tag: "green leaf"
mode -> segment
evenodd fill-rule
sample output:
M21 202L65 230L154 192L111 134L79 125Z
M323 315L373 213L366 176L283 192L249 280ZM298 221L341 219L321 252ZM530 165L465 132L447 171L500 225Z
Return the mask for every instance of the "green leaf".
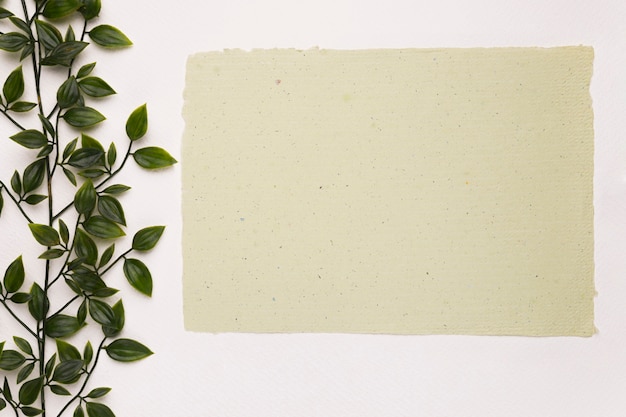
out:
M63 172L68 180L75 186L77 185L76 177L75 177L74 173L67 169L68 168L63 167Z
M70 67L74 59L87 47L88 43L80 41L65 41L56 46L46 57L42 59L41 64L44 65L51 66L58 65L66 67Z
M23 146L30 149L37 149L42 147L48 144L48 141L45 135L40 131L33 129L27 129L9 137L14 141Z
M28 378L34 369L35 364L34 363L30 363L22 368L19 372L17 376L17 383L20 384L20 383Z
M62 117L65 121L72 126L78 128L85 128L93 126L105 120L106 119L101 113L94 109L89 107L77 107L69 109Z
M11 52L17 52L23 49L27 45L29 41L28 37L20 33L16 32L11 32L4 34L0 35L0 49Z
M7 371L11 371L16 369L22 366L25 361L25 357L19 352L15 350L4 350L0 356L0 369Z
M25 21L21 19L16 16L12 16L8 18L17 28L21 30L29 36L31 35L30 27L29 26Z
M134 110L131 114L127 120L126 127L126 131L128 138L132 141L138 140L146 134L148 128L148 124L147 107L145 103L143 105Z
M87 402L85 406L86 406L87 413L89 417L115 417L115 415L109 407L101 403Z
M82 407L80 403L76 406L76 407L73 414L73 417L84 417L84 412Z
M103 298L107 298L112 296L116 294L119 290L113 288L107 287L94 291L92 295L94 297Z
M81 355L78 349L74 346L69 343L59 339L56 339L56 345L57 351L61 362L73 360L82 360Z
M54 316L47 321L45 330L47 336L54 338L62 338L67 337L77 332L82 326L78 321L76 317L66 315L61 314Z
M52 380L57 382L66 384L75 382L78 378L84 364L82 360L68 360L59 363L55 368L52 376Z
M88 340L83 351L83 355L85 364L88 365L90 364L93 358L93 349L91 344Z
M3 93L7 103L11 103L19 99L23 95L24 91L24 80L21 66L19 66L9 74L3 86ZM1 42L1 36L0 39Z
M65 244L68 244L69 240L69 230L65 222L61 219L59 219L59 233L62 240Z
M81 177L86 178L93 179L98 178L107 173L107 172L101 169L95 168L91 169L88 169L81 171L78 173Z
M50 19L56 19L61 18L67 16L71 14L80 8L82 4L80 0L48 0L43 10L43 16Z
M48 260L57 259L63 256L65 252L65 250L61 249L49 249L42 253L38 258Z
M33 353L32 347L28 341L22 338L17 336L13 336L13 339L16 345L20 350L28 355L32 355Z
M97 149L93 148L82 148L73 152L68 160L68 164L76 168L83 169L92 167L100 161L103 156L103 152Z
M22 193L22 185L21 178L18 172L16 171L15 171L11 179L11 186L13 190L16 194L21 195Z
M66 145L63 152L63 160L65 161L73 153L76 148L77 143L79 138L75 138Z
M101 215L106 218L114 222L118 223L122 225L126 225L125 217L123 209L119 201L115 198L111 196L107 195L101 195L98 200L98 210Z
M13 16L14 14L8 10L2 7L0 7L0 19L4 19L8 17Z
M132 249L139 251L147 251L155 247L162 235L165 229L165 226L152 226L140 230L134 235L132 245Z
M23 184L23 190L25 194L35 190L42 184L46 174L46 158L41 158L32 163L26 167L22 178Z
M75 252L78 257L83 259L85 263L89 265L93 265L97 262L98 254L98 249L96 244L90 236L81 229L77 229L75 236L74 248Z
M87 299L84 299L81 303L77 311L77 319L80 324L81 324L85 323L87 315L87 302L86 304ZM69 280L65 282L71 282L73 281Z
M21 410L24 415L28 417L32 417L37 416L43 413L43 410L33 407L27 406L23 406L22 405Z
M146 346L134 340L121 338L114 341L105 348L108 355L114 360L124 362L131 362L143 359L153 354Z
M89 33L90 38L98 45L109 48L117 48L130 46L132 43L128 37L118 29L109 25L100 25L93 28Z
M102 325L109 326L114 325L115 321L115 315L111 307L106 303L102 301L95 299L89 299L89 312L93 320Z
M110 246L106 248L101 257L98 267L101 268L108 263L111 259L114 253L115 249L115 244L111 244Z
M37 19L35 22L38 39L45 49L49 51L52 50L61 43L62 43L63 39L61 34L57 28L53 25L45 21Z
M30 42L28 42L24 47L21 52L20 55L20 61L24 60L27 57L31 56L31 55L34 51L34 43Z
M101 387L93 389L87 394L87 396L85 397L96 399L94 398L99 398L103 397L108 394L111 390L111 388L105 387Z
M82 66L79 70L76 76L76 78L80 79L89 75L93 70L96 65L95 61L94 63L87 64Z
M100 12L101 8L101 0L83 0L83 7L80 8L79 11L83 16L86 20L90 20L98 16Z
M10 385L6 376L5 376L3 385L3 389L2 389L4 397L6 398L6 400L10 402L13 401L11 392Z
M30 292L31 298L28 303L29 311L34 319L38 321L41 321L47 313L49 309L49 302L47 297L42 288L36 283L34 283L31 288Z
M49 144L48 144L40 150L37 156L38 158L42 158L47 156L52 153L52 152L54 149L53 145Z
M55 365L56 363L57 354L55 352L46 363L45 366L45 375L47 379L50 379Z
M65 39L66 43L68 41L74 41L76 40L75 33L71 25L69 25L66 32Z
M41 224L31 223L28 225L31 231L37 242L44 246L55 246L60 244L60 240L58 232L53 228L49 226Z
M4 407L5 409L7 404L5 400L0 398L0 411L4 409Z
M79 188L74 197L74 205L77 212L86 216L89 216L95 207L96 206L97 194L94 186L91 180L86 180L83 185Z
M18 291L24 283L25 275L24 267L23 263L22 256L20 256L12 262L7 269L4 276L4 285L8 293L13 293Z
M105 193L114 195L118 195L123 193L131 189L131 187L124 185L120 184L116 184L108 187L103 190L102 193Z
M104 153L104 148L102 144L96 139L88 135L83 133L81 136L81 142L82 148L91 148L96 149L103 153Z
M107 162L110 168L114 165L117 158L117 154L116 147L114 142L112 142L109 147L108 151L107 152Z
M25 405L29 405L35 402L39 396L44 383L44 375L37 378L26 382L20 387L19 393L19 397L20 403Z
M32 298L30 294L28 293L18 292L14 294L10 297L11 301L17 304L23 304L28 302Z
M113 337L120 333L124 327L125 321L125 313L122 301L121 299L113 305L112 309L115 315L115 322L113 326L103 326L103 330L104 334L108 337Z
M94 97L103 97L115 94L117 93L110 87L110 85L100 78L96 77L88 77L79 81L78 84L80 88L83 92L89 96Z
M36 205L47 199L47 196L43 195L35 194L33 194L29 196L24 200L27 204L32 205Z
M137 150L133 155L134 159L141 167L149 169L158 169L170 166L177 162L168 152L161 148L155 147L147 147Z
M125 235L125 233L118 225L111 221L101 216L91 216L88 220L84 222L84 227L87 232L93 236L105 239L111 239L121 237Z
M61 109L68 108L74 105L79 101L80 97L79 87L75 77L71 75L59 88L57 91L57 101Z
M127 258L124 262L123 270L126 277L131 286L138 290L140 292L148 296L152 296L153 284L152 277L150 271L144 263L137 259Z
M67 389L62 386L58 385L50 385L50 388L53 393L57 395L64 396L70 396L71 394Z
M37 106L37 104L32 102L21 101L17 101L8 107L10 111L22 113L27 112L31 110Z

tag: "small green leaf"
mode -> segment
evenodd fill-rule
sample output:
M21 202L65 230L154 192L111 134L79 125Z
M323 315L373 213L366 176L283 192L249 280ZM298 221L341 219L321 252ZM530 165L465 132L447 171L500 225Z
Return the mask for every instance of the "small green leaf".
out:
M85 406L86 406L87 413L89 417L115 417L115 415L109 407L101 403L87 402Z
M45 21L37 19L35 22L37 33L38 38L40 42L46 50L50 51L60 44L63 40L62 36L58 29L53 25Z
M112 142L109 147L109 148L107 152L107 162L110 168L111 167L115 164L115 162L117 157L117 153L115 144L116 143Z
M130 362L139 360L147 357L153 354L150 349L135 340L122 338L114 341L105 348L107 353L113 360L124 362Z
M103 152L97 149L93 148L82 148L73 152L68 160L68 164L76 168L83 169L90 168L99 162L103 156Z
M96 77L86 77L78 82L79 87L83 92L89 96L94 97L103 97L115 94L117 93L110 86L110 85L100 78Z
M11 52L17 52L21 50L29 43L29 38L21 33L15 32L12 32L0 35L0 49Z
M96 149L103 153L104 153L104 148L102 144L96 139L84 133L81 136L81 142L82 148L91 148Z
M126 127L126 131L128 138L132 141L138 140L142 137L147 133L148 126L148 122L147 107L145 103L133 111L127 120Z
M43 16L50 19L56 19L64 17L69 15L79 9L82 5L80 0L48 0L43 10Z
M32 42L28 42L21 51L19 60L21 61L30 56L34 51L34 43Z
M75 33L71 25L69 25L66 31L65 40L66 42L71 41L75 41L76 39Z
M167 167L177 163L177 162L168 152L161 148L155 147L148 147L137 150L133 155L134 159L141 167L149 169L158 169Z
M32 355L33 353L32 347L28 341L22 338L17 336L13 336L13 339L16 345L20 350L28 355Z
M111 239L120 237L125 235L125 233L118 225L111 221L101 216L91 216L88 220L84 222L84 227L87 232L92 235L104 239Z
M20 383L28 378L34 369L35 364L34 363L30 363L22 368L19 372L17 376L17 383L20 384Z
M23 146L30 149L38 149L48 144L48 141L46 137L41 131L33 129L27 129L20 132L10 137L14 141Z
M68 168L63 167L63 172L68 180L75 186L77 185L76 177L75 177L74 173L67 169Z
M11 187L14 192L19 195L23 194L22 193L22 185L21 178L18 172L16 171L15 171L11 179Z
M137 259L127 258L124 262L123 271L129 283L140 292L148 296L152 296L153 284L152 277L150 271L144 263Z
M27 417L32 417L37 416L43 413L43 410L33 407L27 406L23 406L20 408L23 414Z
M88 365L90 364L93 358L93 349L91 344L88 340L83 351L83 355L85 364Z
M106 248L101 257L98 267L101 268L108 263L111 259L114 253L115 249L115 244L111 244L110 246Z
M118 223L122 225L126 225L125 215L122 207L119 201L115 198L111 196L107 195L101 195L98 200L98 210L101 215L106 218L114 222Z
M26 382L20 387L19 393L19 397L20 403L25 405L29 405L35 402L39 396L44 383L44 375L37 378Z
M94 109L89 107L76 107L70 109L62 116L65 121L72 126L78 128L85 128L93 126L105 120L106 119L101 113Z
M22 178L23 184L23 190L25 194L32 192L36 189L42 184L45 177L46 171L46 158L41 158L32 163L26 167Z
M49 309L49 302L47 297L42 288L36 283L34 283L31 288L30 292L31 298L28 303L29 311L34 319L38 321L41 321L47 313Z
M57 91L57 101L61 109L68 108L74 105L79 101L80 97L79 87L75 77L71 75L59 88Z
M0 398L0 411L4 409L4 407L5 409L7 404L5 400Z
M32 297L29 293L18 292L14 294L10 297L11 301L17 304L23 304L29 302Z
M55 352L46 363L45 366L45 374L47 379L50 379L55 365L56 363L57 354Z
M2 355L0 355L0 369L7 371L11 371L16 369L22 366L25 361L25 357L19 352L15 350L3 350Z
M37 155L38 158L42 158L47 156L52 153L52 152L54 149L53 145L49 144L47 145L41 149Z
M12 401L13 401L10 385L6 376L5 375L4 380L2 392L7 401L11 402Z
M42 253L38 258L48 260L57 259L61 257L65 254L65 250L61 249L49 249Z
M62 340L57 339L56 342L57 351L61 362L72 360L82 360L81 355L79 351L76 347L69 343Z
M89 75L93 70L96 65L95 61L94 63L87 64L82 66L79 70L76 76L76 78L80 79L85 77Z
M3 93L7 103L11 103L19 99L23 95L24 91L24 80L21 66L19 66L9 74L3 86Z
M84 299L81 303L77 311L77 319L80 324L81 324L85 323L87 315L87 302L86 304L87 299ZM74 281L69 280L65 282L69 283Z
M44 246L55 246L60 244L60 240L58 232L53 228L49 226L41 224L31 223L28 225L31 231L37 242Z
M8 18L17 28L21 30L29 36L31 35L30 27L29 26L25 21L21 19L16 16L12 16Z
M147 251L155 247L162 235L165 229L165 226L152 226L140 230L134 235L132 245L132 249L140 251Z
M8 10L4 8L0 7L0 19L4 19L8 17L13 16L14 14Z
M12 262L7 269L4 276L4 284L5 288L8 293L13 293L18 291L24 283L25 275L24 267L23 263L22 256L20 256Z
M89 216L95 207L96 206L97 194L93 184L91 180L87 180L77 191L74 197L74 205L77 212L86 216Z
M67 360L59 363L55 368L52 376L52 380L61 383L65 384L75 382L78 378L84 364L82 360Z
M8 107L10 111L22 113L27 112L31 110L37 106L37 104L32 102L21 101L17 101Z
M67 337L77 332L82 326L78 321L76 317L60 314L49 319L46 323L45 331L47 336L54 338L62 338Z
M66 145L63 152L63 159L64 161L73 153L76 148L77 143L79 138L75 138Z
M83 16L86 20L90 20L98 16L100 12L101 8L101 0L83 0L83 6L78 10Z
M107 173L107 172L101 169L95 168L91 168L93 169L89 169L83 170L78 173L81 177L85 178L94 179L98 178Z
M103 326L103 330L104 334L108 337L113 337L120 333L124 327L125 321L125 313L122 301L121 299L113 305L112 309L115 315L115 321L114 325L110 326Z
M87 395L88 398L94 398L92 399L104 397L106 395L111 391L111 388L105 387L101 387L93 389Z
M69 234L69 230L65 222L61 219L59 219L59 233L62 240L66 245L68 244L70 235Z
M56 46L46 57L42 59L41 64L44 65L51 66L58 65L66 67L70 67L74 59L87 47L88 43L79 41L65 41Z
M102 325L109 326L113 325L115 322L115 315L111 307L106 303L102 301L95 299L89 299L89 312L94 321Z
M76 406L76 407L73 414L73 417L84 417L85 415L82 407L80 403Z
M114 195L118 195L123 193L131 189L131 187L124 185L120 184L116 184L108 187L103 190L102 193L105 193Z
M53 393L60 396L70 396L71 394L67 389L60 385L50 385L50 388Z
M47 199L47 196L43 195L35 194L33 194L29 196L24 200L27 204L32 205L36 205Z
M97 262L98 254L98 249L96 244L90 236L81 229L80 228L76 230L74 248L76 255L80 258L82 258L85 263L89 265L93 265Z
M117 48L130 46L132 43L128 37L118 29L109 25L100 25L93 28L89 33L90 38L98 45L109 48Z

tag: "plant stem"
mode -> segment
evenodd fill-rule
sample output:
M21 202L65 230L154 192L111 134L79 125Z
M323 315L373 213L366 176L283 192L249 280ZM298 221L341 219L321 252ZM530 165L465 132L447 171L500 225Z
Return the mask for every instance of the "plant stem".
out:
M7 194L10 198L15 204L18 209L23 216L28 222L29 223L34 223L22 208L19 201L17 200L9 190L7 186L0 180L0 190L5 189Z
M38 335L22 320L15 314L11 308L7 305L6 300L2 299L4 300L0 300L0 302L17 322L34 337L38 340L40 339Z
M108 272L114 265L127 255L133 251L133 249L131 248L116 258L116 260L111 263L108 267L103 270L100 274L102 276Z

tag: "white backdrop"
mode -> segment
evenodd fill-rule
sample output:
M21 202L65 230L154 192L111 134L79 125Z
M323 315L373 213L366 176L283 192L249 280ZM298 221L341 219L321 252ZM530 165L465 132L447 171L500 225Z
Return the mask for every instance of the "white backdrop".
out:
M596 139L595 201L596 225L596 324L599 333L590 339L444 336L293 335L195 334L183 330L180 183L180 167L151 176L133 168L122 179L135 187L124 201L129 225L168 224L168 228L158 249L145 259L153 271L155 289L152 301L130 293L124 297L127 315L126 336L141 339L156 352L151 358L126 367L106 362L95 377L99 384L114 387L107 400L118 416L227 416L231 417L308 416L535 416L623 416L626 405L626 220L626 19L626 3L621 0L440 0L436 2L400 0L343 0L291 1L285 0L209 2L197 0L166 1L162 0L104 0L100 21L118 26L136 43L134 47L121 53L103 54L98 59L98 71L120 94L98 106L110 117L106 127L99 128L98 136L123 134L123 124L130 110L147 101L150 117L150 141L179 156L184 124L181 115L186 56L195 52L233 48L313 47L347 49L381 47L458 47L592 45L596 54L592 85ZM0 225L0 265L6 265L17 256L6 238L24 232L3 216ZM10 160L3 149L0 153L0 174L5 180ZM0 327L0 340L9 338Z

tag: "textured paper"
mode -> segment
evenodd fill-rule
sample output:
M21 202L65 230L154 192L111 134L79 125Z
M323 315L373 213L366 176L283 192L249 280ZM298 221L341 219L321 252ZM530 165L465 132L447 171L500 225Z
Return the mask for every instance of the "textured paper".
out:
M184 113L186 124L183 148L184 282L185 325L188 330L212 332L323 332L421 334L564 335L590 336L593 332L593 119L589 89L594 51L586 47L551 48L432 49L336 51L326 50L271 50L211 52L194 55L188 61Z

